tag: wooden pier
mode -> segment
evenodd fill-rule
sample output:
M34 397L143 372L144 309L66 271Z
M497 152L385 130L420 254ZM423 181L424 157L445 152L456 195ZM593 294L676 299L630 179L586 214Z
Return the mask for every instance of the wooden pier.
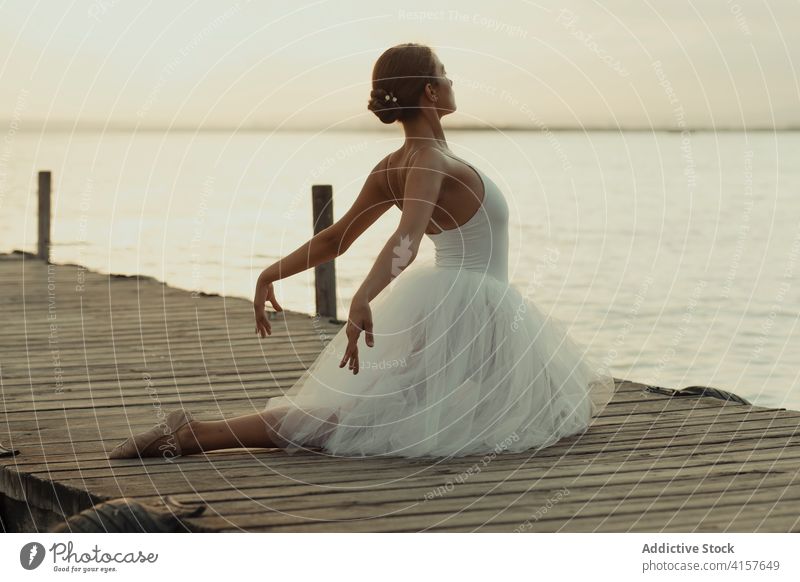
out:
M44 531L98 502L126 497L153 504L168 494L181 502L206 504L205 513L182 521L188 531L494 531L575 532L682 531L799 532L800 412L751 406L708 397L671 397L646 391L642 385L620 380L612 402L590 431L538 452L438 461L427 459L337 459L310 452L292 455L266 449L220 451L175 459L107 460L106 450L125 438L160 421L159 415L181 405L203 420L261 410L268 398L291 386L339 327L322 320L291 312L273 322L273 335L266 340L255 336L251 302L172 288L151 278L99 274L75 265L51 265L30 255L16 253L0 259L0 386L3 404L0 444L20 453L0 458L0 512L5 530Z

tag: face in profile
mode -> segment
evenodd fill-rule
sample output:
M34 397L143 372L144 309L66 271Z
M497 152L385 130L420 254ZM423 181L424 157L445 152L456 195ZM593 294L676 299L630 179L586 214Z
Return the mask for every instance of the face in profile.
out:
M438 99L435 104L435 106L439 113L440 117L456 111L456 106L454 94L452 86L453 82L447 76L446 68L437 55L436 60L436 74L439 79L439 86L432 86L435 93Z

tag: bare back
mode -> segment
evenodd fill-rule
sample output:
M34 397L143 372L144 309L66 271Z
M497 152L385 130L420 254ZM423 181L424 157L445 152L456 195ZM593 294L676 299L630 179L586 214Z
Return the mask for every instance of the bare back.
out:
M433 148L442 152L448 160L444 178L442 184L437 205L431 216L431 221L426 230L426 234L437 234L444 230L451 230L465 223L478 212L485 196L483 180L473 168L442 148ZM406 154L395 152L386 157L384 164L386 179L386 195L401 211L406 175L416 153L425 148L419 148L410 153Z

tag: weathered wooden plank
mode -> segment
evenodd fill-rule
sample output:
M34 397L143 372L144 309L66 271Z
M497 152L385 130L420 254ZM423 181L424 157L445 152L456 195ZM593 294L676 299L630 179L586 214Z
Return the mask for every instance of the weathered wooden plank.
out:
M202 469L196 466L190 472L178 467L170 467L168 472L163 470L126 475L116 472L113 477L124 481L109 483L107 472L95 477L83 471L57 475L59 482L71 484L92 484L93 490L107 492L104 483L111 487L114 495L128 494L124 489L158 485L159 494L177 494L190 485L193 492L211 491L234 478L238 489L267 487L276 491L289 480L291 485L297 482L344 489L373 488L391 483L406 489L424 487L426 491L434 491L437 487L459 483L459 479L471 482L492 484L521 481L527 484L547 482L556 488L579 479L579 486L594 486L618 482L637 482L658 477L667 479L690 478L713 474L734 474L744 471L797 471L798 456L777 453L775 457L762 460L743 456L711 462L705 458L690 462L680 458L632 459L619 459L615 461L551 466L532 466L527 463L519 463L515 466L492 465L484 468L478 463L451 469L418 467L415 471L407 467L380 465L374 461L359 468L368 468L371 475L367 485L360 485L364 480L355 467L327 467L323 475L315 465L296 466L288 465L275 467L270 464L260 465L255 463ZM31 474L49 477L52 473L41 471Z
M543 500L539 497L530 502L520 501L518 497L496 494L479 499L468 511L458 511L445 504L439 509L432 506L425 512L399 511L388 507L378 516L369 513L366 517L347 517L360 512L353 506L339 506L295 516L263 506L246 514L234 516L212 514L192 521L207 527L224 530L323 532L350 531L439 531L468 525L474 530L501 518L506 525L505 531L511 531L521 526L542 507ZM576 512L575 507L556 504L548 513L546 519L540 519L531 531L570 531L574 532L629 531L628 527L647 519L652 531L657 531L660 524L667 521L677 512L695 511L694 516L706 516L709 511L709 499L688 497L681 506L660 507L654 506L652 500L640 501L633 500L587 503ZM735 492L725 496L712 507L716 510L728 512L739 511L743 507L757 507L763 512L781 509L783 515L800 501L800 486L753 491ZM782 503L776 503L776 497L781 498Z
M382 530L393 531L398 529L397 521L415 520L414 529L450 527L451 522L475 520L476 514L481 515L482 523L490 523L496 519L503 519L510 530L517 527L526 527L526 523L552 499L555 491L521 495L494 491L490 495L472 497L471 501L450 499L432 502L428 505L406 505L394 502L373 506L340 501L338 506L306 510L273 502L267 505L251 503L248 513L230 513L227 506L212 503L209 517L196 519L197 523L206 527L222 529L234 524L238 527L247 529L291 525L302 531L331 531L330 527L351 530L373 527L370 522L380 521ZM728 491L717 503L705 496L687 496L686 492L657 497L658 503L651 498L604 499L596 495L581 505L560 502L545 515L551 519L538 521L550 526L544 531L551 531L555 522L567 526L574 520L579 521L605 516L626 516L630 522L644 513L661 512L665 513L704 508L707 513L710 504L715 508L728 508L738 501L740 505L767 502L783 495L787 503L800 497L797 486L791 489L783 484L775 487L759 487L757 494L749 488ZM320 521L329 523L321 526Z
M711 444L716 444L727 452L737 446L756 455L761 448L791 444L791 440L778 433L763 437L765 429L773 427L773 421L756 423L752 428L724 430L718 425L696 427L694 431L682 432L680 439L676 438L674 429L664 429L656 433L637 433L595 434L590 431L579 437L570 445L568 454L563 454L564 446L558 445L537 452L534 459L558 458L561 463L564 457L573 458L577 455L596 455L598 446L602 446L603 460L614 453L623 454L643 453L652 454L656 451L663 455L685 447L693 447L699 450L696 455L712 454ZM106 467L108 463L103 450L98 447L99 442L109 446L121 439L110 439L98 425L96 429L96 439L78 441L64 438L70 435L67 429L61 434L61 440L51 445L41 439L32 442L24 458L15 459L16 465L34 471L45 459L48 469L53 470L63 463L69 468L80 453L81 468L85 470L99 466ZM783 424L776 424L774 428L783 430L790 436L797 436L796 420L790 420ZM191 463L196 457L192 456L182 459L182 463ZM506 455L495 457L494 463L505 461ZM329 458L333 461L341 463L347 459ZM325 462L326 458L313 460L317 464ZM34 452L37 447L42 449L41 455ZM513 460L518 460L520 456L508 455ZM15 446L23 446L18 439ZM302 462L296 458L292 463ZM213 453L209 458L215 461Z
M733 479L743 475L755 476L764 487L798 481L796 458L786 458L779 461L758 462L748 466L749 461L708 466L681 467L675 464L661 463L645 475L632 471L615 471L613 467L604 467L599 471L552 474L523 469L504 479L499 472L484 471L469 476L463 483L446 478L439 475L417 476L381 481L376 479L318 483L305 482L295 475L269 479L267 472L250 471L248 476L238 473L221 473L195 485L193 492L178 496L187 501L202 499L228 508L226 514L244 513L252 502L282 502L299 509L323 508L350 502L368 505L402 501L424 504L441 499L471 500L499 488L506 492L551 491L567 488L571 498L558 501L565 504L576 502L582 498L571 494L577 491L592 492L592 498L599 491L611 490L630 492L633 488L654 495L676 483L688 484L706 493L709 478L730 485ZM234 477L243 486L206 488L207 483L217 484ZM71 484L96 483L97 477L64 481ZM159 487L157 494L168 494L160 489L162 484L156 477L150 484ZM268 486L257 480L264 476L270 481ZM127 480L119 486L128 487ZM181 493L173 489L172 494Z

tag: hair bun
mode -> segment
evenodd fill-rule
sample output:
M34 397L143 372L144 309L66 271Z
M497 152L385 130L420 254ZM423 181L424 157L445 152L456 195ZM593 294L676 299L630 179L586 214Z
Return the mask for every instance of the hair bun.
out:
M381 88L372 90L370 96L376 105L387 107L398 107L401 106L397 103L398 99L393 93Z
M398 101L397 96L390 91L380 88L371 90L368 109L372 111L385 123L391 123L399 119L402 111L402 107Z

